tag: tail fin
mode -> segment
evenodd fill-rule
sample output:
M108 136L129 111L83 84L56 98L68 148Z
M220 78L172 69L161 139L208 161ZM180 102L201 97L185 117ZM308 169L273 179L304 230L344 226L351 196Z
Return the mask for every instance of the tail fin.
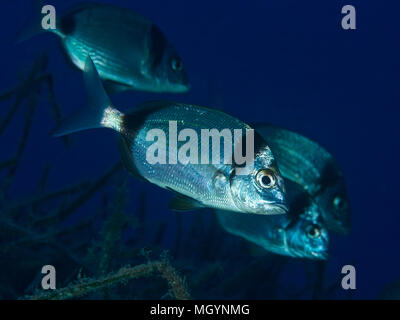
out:
M25 23L24 27L16 34L14 43L17 44L45 31L42 27L41 24L42 16L41 14L43 3L41 0L34 0L32 5L33 15L33 17Z
M102 83L95 67L89 55L86 60L84 71L84 81L87 94L87 105L74 113L60 124L53 133L53 136L61 136L79 131L93 128L108 127L108 126L104 121L106 120L107 110L109 108L114 111L113 116L119 111L111 108L111 103L102 85Z

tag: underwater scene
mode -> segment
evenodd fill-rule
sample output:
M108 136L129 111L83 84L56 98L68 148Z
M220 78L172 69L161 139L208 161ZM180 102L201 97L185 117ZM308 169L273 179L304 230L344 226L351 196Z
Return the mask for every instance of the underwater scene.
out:
M1 2L2 66L0 81L0 300L63 300L68 299L101 300L244 300L319 300L400 299L400 269L396 169L398 158L396 135L400 78L398 5L394 2L364 1L185 1L181 0L113 1L17 1Z

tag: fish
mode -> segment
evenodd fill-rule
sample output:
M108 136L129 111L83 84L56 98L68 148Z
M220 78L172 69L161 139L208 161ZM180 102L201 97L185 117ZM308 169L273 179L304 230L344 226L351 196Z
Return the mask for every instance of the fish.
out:
M87 56L90 55L108 92L118 92L132 89L158 93L164 92L175 93L187 92L190 88L188 77L182 60L173 46L158 26L143 16L131 10L107 4L93 3L79 4L72 7L62 17L57 17L55 29L42 29L41 24L42 16L40 16L41 9L40 2L36 2L35 18L24 27L17 35L17 43L36 34L46 31L56 34L60 40L61 46L69 62L79 69L83 70Z
M264 216L260 215L246 215L235 212L231 212L220 210L215 210L219 224L225 231L229 233L244 239L256 245L269 252L289 257L316 260L327 260L329 253L329 240L328 231L321 221L321 213L317 205L312 201L308 195L303 192L292 192L300 187L289 181L285 181L287 191L289 207L289 213L285 215Z
M78 110L63 121L52 135L59 136L91 128L109 128L118 132L122 162L131 174L176 193L169 206L172 210L189 211L207 207L254 214L283 214L287 212L284 183L270 148L260 136L254 133L253 140L246 141L252 131L251 127L240 120L221 111L199 106L167 101L150 101L138 106L128 113L124 114L113 106L102 85L94 64L89 56L84 71L84 78L88 99L87 106ZM246 153L252 142L254 151L245 167L238 161L231 160L232 153L221 152L220 146L209 145L211 151L216 150L221 159L216 162L212 161L196 162L200 157L202 161L207 148L198 153L193 152L194 157L193 161L183 162L173 158L179 153L181 159L181 148L190 143L192 147L198 147L201 139L197 139L207 127L215 130L239 130L242 134L239 139L231 139L229 147L234 149L238 146L246 145ZM171 123L175 123L178 135L189 129L197 135L196 139L187 136L178 142L172 139ZM168 155L168 162L157 161L166 157ZM160 136L150 136L156 131ZM156 161L152 158L157 157Z
M400 280L397 280L392 283L385 286L381 291L379 295L379 299L384 300L400 300Z
M303 187L306 192L311 196L321 211L323 221L328 230L340 234L349 234L351 229L351 210L344 176L341 169L332 155L325 149L316 142L298 133L272 125L266 124L253 124L253 126L258 133L263 136L273 151L277 161L283 177L295 182Z

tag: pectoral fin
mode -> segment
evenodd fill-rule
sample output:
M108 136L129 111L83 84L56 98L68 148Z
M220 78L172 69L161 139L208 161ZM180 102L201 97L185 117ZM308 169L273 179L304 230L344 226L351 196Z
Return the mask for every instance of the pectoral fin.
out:
M169 206L170 209L176 211L190 211L199 209L204 207L200 202L190 197L180 194L176 194L173 199L170 201Z
M257 257L259 257L267 255L268 253L265 249L260 246L257 245L252 243L247 242L247 250L250 256Z

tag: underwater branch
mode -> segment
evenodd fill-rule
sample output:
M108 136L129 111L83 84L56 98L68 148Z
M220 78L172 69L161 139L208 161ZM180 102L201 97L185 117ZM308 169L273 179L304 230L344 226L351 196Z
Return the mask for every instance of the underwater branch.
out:
M116 272L100 278L99 279L89 278L84 278L63 288L42 292L22 298L22 299L33 300L58 300L76 298L89 294L101 289L119 284L123 284L132 279L151 276L155 273L159 273L169 284L171 296L179 300L186 300L190 299L190 295L188 291L184 280L177 271L170 263L166 255L162 255L160 260L152 261L132 267L123 267Z

